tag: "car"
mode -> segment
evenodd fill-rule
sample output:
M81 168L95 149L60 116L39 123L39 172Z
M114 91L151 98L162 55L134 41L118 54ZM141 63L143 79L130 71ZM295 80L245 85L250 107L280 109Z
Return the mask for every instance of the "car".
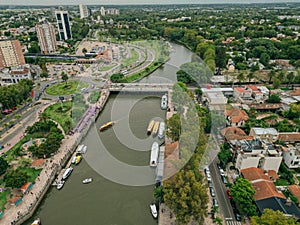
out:
M215 197L215 192L213 188L211 186L210 191L210 193L212 197Z
M205 173L210 172L209 167L207 165L204 169Z
M221 176L221 178L224 184L227 184L227 180L225 176Z
M212 188L213 186L211 182L209 182L209 188Z
M217 166L219 170L222 169L221 164L219 163L217 163Z
M218 203L217 199L214 198L213 201L213 206L218 207L219 206Z
M232 196L230 194L230 190L228 189L227 188L226 192L229 199L232 199Z
M221 176L225 176L224 170L222 169L218 170L220 171Z
M234 214L237 221L241 221L241 216L238 211L235 211Z

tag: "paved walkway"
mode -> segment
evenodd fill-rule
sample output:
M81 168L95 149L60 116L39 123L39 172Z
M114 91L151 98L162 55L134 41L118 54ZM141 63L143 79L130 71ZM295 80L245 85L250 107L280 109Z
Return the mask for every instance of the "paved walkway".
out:
M46 160L43 169L36 180L31 190L22 197L22 201L18 206L12 205L8 205L5 211L3 216L0 220L0 224L6 225L10 225L14 224L19 220L25 215L27 215L31 208L35 206L38 201L41 200L40 197L43 193L47 191L50 184L51 186L52 181L63 165L61 164L69 157L73 151L74 147L82 135L82 133L76 133L71 136L67 135L63 140L60 148L55 155L50 158ZM10 144L4 151L6 152L18 142L23 134L25 128L20 131L21 132L10 140ZM104 90L102 93L100 98L96 106L102 109L105 102L108 96L108 91ZM40 109L35 112L32 123L25 125L30 126L37 120L39 116L39 112L41 112L50 105L43 105ZM92 119L91 117L88 119Z

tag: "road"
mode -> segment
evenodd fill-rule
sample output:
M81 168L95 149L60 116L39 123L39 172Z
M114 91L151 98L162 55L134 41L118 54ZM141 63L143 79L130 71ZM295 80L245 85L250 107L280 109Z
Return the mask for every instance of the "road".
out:
M209 166L211 176L214 189L216 194L216 198L219 204L219 211L224 217L227 225L241 225L241 223L240 222L235 220L235 217L229 200L226 192L226 188L224 183L222 182L219 170L217 166L218 159L216 157Z

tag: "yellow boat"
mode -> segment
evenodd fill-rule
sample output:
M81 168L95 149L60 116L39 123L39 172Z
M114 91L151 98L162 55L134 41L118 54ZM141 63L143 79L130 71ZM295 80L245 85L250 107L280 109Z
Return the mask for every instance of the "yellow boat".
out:
M152 132L154 136L155 135L157 134L160 122L158 121L155 122Z
M80 155L78 156L76 156L75 164L79 164L82 158Z
M108 128L112 126L113 126L114 123L111 121L103 125L98 129L101 131L103 131Z
M148 135L152 133L151 132L155 123L154 119L153 121L152 119L149 123L147 130L147 133Z

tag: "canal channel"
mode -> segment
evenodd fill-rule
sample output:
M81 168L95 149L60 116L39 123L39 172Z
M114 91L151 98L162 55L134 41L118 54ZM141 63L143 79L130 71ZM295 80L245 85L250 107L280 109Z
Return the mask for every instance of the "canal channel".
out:
M133 95L111 95L104 109L100 115L94 126L92 126L87 135L82 142L89 147L84 160L78 165L74 167L74 171L68 179L62 190L58 191L55 187L51 187L38 209L33 218L40 217L43 225L93 225L97 224L102 225L153 225L158 223L152 217L150 211L149 204L154 200L153 195L154 185L150 183L155 180L155 170L149 168L150 148L154 140L152 136L147 136L146 131L148 124L151 119L164 120L166 111L160 109L160 98L162 94L158 92L156 96L148 94L143 95L139 94ZM165 83L176 82L176 73L180 65L191 60L192 53L184 47L177 45L173 45L174 51L171 53L169 62L149 76L139 82L154 83ZM101 171L102 165L111 163L105 162L106 155L110 155L114 159L124 164L143 168L145 171L145 176L133 174L129 177L124 171L119 171L113 164L107 165L107 171ZM112 120L117 122L112 128L100 133L98 129L100 125ZM82 180L88 177L93 177L93 182L89 184L83 184ZM113 172L111 176L106 172L111 170ZM120 177L115 177L116 172L120 174ZM94 162L99 162L99 169L95 163ZM30 221L25 225L30 225Z

